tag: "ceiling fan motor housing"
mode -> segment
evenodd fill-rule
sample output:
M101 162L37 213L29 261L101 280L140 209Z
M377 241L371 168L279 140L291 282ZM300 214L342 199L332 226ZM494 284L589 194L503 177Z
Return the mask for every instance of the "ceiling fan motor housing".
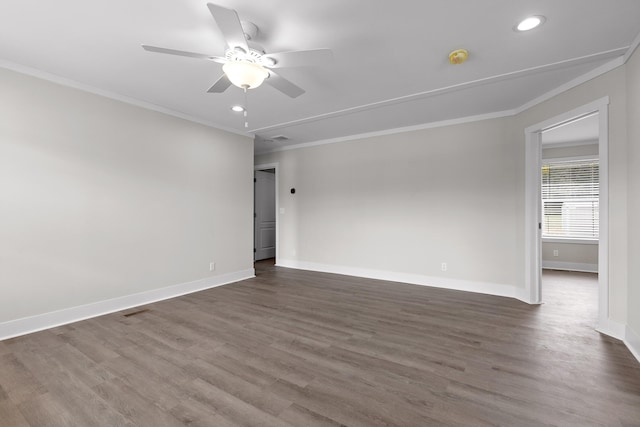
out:
M245 21L243 19L240 23L246 39L248 41L254 40L256 38L258 31L258 27L253 23L249 21Z
M247 43L249 49L247 53L242 47L229 48L225 53L225 58L228 61L245 61L258 64L262 66L271 67L275 65L276 61L272 58L265 55L265 51L263 47L253 42L249 41Z
M265 54L265 50L261 46L256 44L252 42L248 42L249 50L245 51L242 47L235 47L227 49L225 53L225 59L232 61L239 61L243 60L251 62L260 62L260 58Z

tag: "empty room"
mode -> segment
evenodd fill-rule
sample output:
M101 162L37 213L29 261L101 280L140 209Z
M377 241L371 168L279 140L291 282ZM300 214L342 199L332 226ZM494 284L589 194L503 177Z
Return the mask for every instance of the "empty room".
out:
M9 0L0 3L0 427L229 426L335 427L420 426L640 426L640 3L636 0L338 1L142 0L30 2Z

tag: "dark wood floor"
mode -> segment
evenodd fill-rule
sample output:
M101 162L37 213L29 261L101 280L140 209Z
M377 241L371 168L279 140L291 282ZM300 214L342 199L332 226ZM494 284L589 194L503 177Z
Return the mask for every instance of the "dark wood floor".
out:
M640 426L640 366L621 342L595 333L595 281L590 275L546 271L543 290L549 303L533 307L511 299L279 268L267 262L257 264L258 278L233 284L135 309L0 342L0 426L18 426L366 426Z

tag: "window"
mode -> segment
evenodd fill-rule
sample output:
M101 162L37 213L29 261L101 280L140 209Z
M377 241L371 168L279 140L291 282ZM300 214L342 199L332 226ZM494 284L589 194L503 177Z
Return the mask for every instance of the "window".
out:
M599 161L593 160L567 161L543 161L542 172L542 187L543 223L542 238L552 238L579 239L597 240L599 229Z

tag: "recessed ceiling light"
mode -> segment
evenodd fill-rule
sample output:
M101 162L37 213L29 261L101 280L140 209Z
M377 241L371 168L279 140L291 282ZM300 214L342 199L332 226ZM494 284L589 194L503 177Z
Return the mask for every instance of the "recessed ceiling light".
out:
M516 31L528 31L533 29L539 26L544 23L546 19L544 16L539 15L537 16L531 16L526 18L519 23L516 27Z
M231 107L231 110L235 112L244 112L245 110L244 106L236 105Z

